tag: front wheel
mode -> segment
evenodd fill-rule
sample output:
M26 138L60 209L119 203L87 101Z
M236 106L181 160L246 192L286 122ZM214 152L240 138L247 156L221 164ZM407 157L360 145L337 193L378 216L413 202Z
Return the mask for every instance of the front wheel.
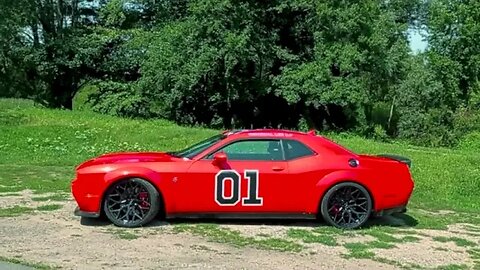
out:
M118 226L125 227L135 227L142 226L148 223L157 216L160 206L159 193L153 185L147 181L139 178L133 178L131 179L125 179L113 184L106 192L104 200L104 210L106 215L111 222Z
M345 182L337 184L329 189L323 197L320 208L322 216L326 222L338 228L345 229L354 229L360 227L366 223L372 211L372 200L367 190L362 186L358 184L350 182Z

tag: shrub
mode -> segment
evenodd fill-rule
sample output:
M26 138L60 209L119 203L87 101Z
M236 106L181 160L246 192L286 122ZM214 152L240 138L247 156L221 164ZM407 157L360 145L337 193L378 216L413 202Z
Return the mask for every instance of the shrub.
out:
M136 90L136 85L132 83L125 83L109 81L97 83L98 91L90 94L87 102L90 104L93 111L116 116L135 118L143 118L154 117L157 115L151 110L151 106L146 98L140 95Z
M452 125L453 121L453 113L446 108L441 108L437 109L431 109L425 112L412 110L410 111L406 111L401 115L398 128L399 130L399 137L405 139L409 140L415 144L435 147L438 146L454 146L457 142L457 137L455 136L455 132Z
M91 95L98 94L99 89L98 86L92 83L88 83L81 87L75 95L72 101L72 108L73 110L82 111L91 111L92 109L92 105L90 101L89 103L89 99Z
M462 138L459 143L458 148L466 150L472 150L479 151L480 149L480 131L477 131L469 133Z

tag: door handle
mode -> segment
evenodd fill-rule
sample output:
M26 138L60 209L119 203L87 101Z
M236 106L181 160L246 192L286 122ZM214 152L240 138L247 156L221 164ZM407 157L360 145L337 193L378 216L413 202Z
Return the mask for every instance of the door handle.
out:
M275 166L271 169L274 171L282 171L286 168L278 166L277 166Z

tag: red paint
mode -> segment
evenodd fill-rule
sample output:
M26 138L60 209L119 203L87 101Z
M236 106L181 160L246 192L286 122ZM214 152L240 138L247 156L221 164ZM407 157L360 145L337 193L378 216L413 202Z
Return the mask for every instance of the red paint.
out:
M321 136L315 136L313 132L305 133L294 131L262 129L264 130L247 130L234 133L225 132L226 137L190 159L175 157L166 153L149 152L139 153L112 153L89 160L77 167L76 179L72 183L72 191L81 211L97 213L100 211L103 194L110 185L116 181L131 177L139 177L147 180L155 185L163 197L167 216L171 214L212 212L233 213L246 212L253 213L299 213L316 214L323 195L334 184L344 181L352 181L363 185L372 195L375 211L407 205L414 185L407 165L392 159L356 154ZM237 140L269 139L297 139L317 153L312 156L286 161L233 161L220 154L213 159L205 159L206 155L223 146ZM240 202L231 206L221 206L215 200L215 176L221 169L236 170L240 176ZM257 170L259 174L258 185L258 195L262 200L262 205L250 205L241 203L248 197L249 181L244 175L245 170ZM226 180L224 196L231 196L231 181ZM352 158L359 160L359 167L351 167L348 162Z

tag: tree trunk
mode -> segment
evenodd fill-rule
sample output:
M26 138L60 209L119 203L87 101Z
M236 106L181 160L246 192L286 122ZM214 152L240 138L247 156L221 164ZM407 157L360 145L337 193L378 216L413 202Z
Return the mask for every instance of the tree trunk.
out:
M36 20L32 20L31 24L31 28L33 37L33 41L34 47L38 47L40 42L39 41L38 25Z
M388 122L388 130L392 129L391 128L391 124L393 116L394 109L396 96L394 96L392 102L389 115Z

